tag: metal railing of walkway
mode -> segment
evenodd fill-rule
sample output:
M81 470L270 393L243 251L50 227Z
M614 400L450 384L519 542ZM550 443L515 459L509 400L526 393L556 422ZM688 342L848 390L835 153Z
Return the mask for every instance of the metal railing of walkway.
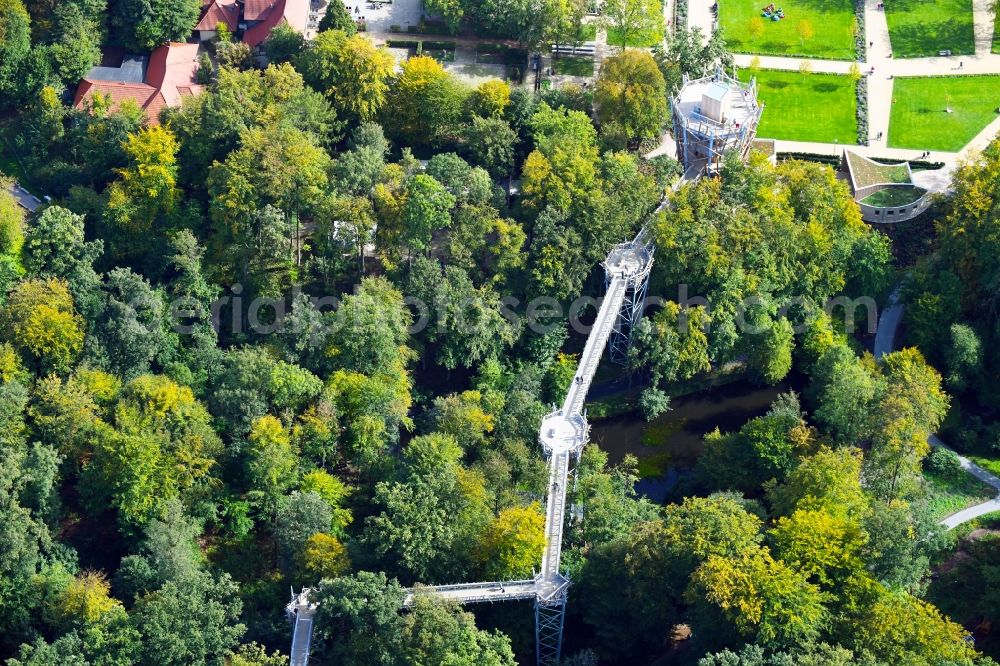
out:
M539 440L548 458L548 482L546 494L545 546L540 573L532 580L483 582L408 588L402 606L409 609L420 594L432 594L464 604L535 598L537 658L538 665L557 663L560 657L565 602L570 580L560 572L566 497L570 471L570 457L579 455L588 440L589 428L583 410L587 393L610 337L615 330L624 304L629 293L641 300L654 256L644 227L632 241L614 246L604 263L607 279L607 289L582 353L573 382L568 390L561 409L548 414L543 420L539 432ZM295 618L291 666L306 666L316 604L309 603L309 589L304 589L288 606L288 613ZM701 170L689 170L685 177L696 178ZM663 210L663 204L655 212Z

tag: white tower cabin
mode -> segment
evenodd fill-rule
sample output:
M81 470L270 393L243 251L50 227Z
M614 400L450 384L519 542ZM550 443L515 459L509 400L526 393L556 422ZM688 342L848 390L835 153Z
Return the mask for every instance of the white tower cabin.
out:
M713 75L695 80L688 80L686 75L681 89L671 102L678 159L682 162L689 177L717 172L721 164L722 156L734 150L743 158L747 156L764 108L757 100L756 79L743 83L717 69Z

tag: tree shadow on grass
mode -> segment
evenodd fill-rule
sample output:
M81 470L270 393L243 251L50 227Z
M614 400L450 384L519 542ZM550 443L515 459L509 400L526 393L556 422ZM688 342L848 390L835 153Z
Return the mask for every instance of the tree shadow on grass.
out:
M831 82L823 82L819 83L812 84L812 89L817 92L822 93L831 93L840 90L842 86L838 85L837 83Z
M964 55L974 53L974 30L970 14L969 20L965 22L947 19L935 22L923 22L896 26L890 29L890 37L894 55L903 57L936 56L940 50L950 50L953 55Z
M853 4L852 0L792 0L788 5L783 7L787 15L793 15L795 7L804 7L811 11L823 14L838 14L846 12L853 14Z

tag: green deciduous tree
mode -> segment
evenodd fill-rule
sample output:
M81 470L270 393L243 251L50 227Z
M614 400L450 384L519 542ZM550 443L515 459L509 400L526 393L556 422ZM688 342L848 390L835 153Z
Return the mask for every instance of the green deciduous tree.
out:
M970 383L975 381L982 367L982 341L974 329L966 324L955 323L951 327L951 344L945 351L948 373L946 380L950 387L959 390L966 388Z
M461 393L440 397L434 400L432 416L436 431L453 436L463 451L472 451L484 445L488 435L494 430L494 418L491 412L491 397L494 403L498 397L489 394L485 395L477 390L469 390Z
M406 184L404 201L401 211L401 221L404 226L403 240L411 248L420 252L429 250L433 233L437 230L445 228L451 223L450 211L455 206L455 198L439 182L429 175L417 174Z
M928 438L940 425L948 409L949 398L942 388L940 374L926 362L916 348L906 348L883 357L887 387L874 418L876 424L871 451L867 457L866 476L870 487L875 495L887 501L898 498L915 487L921 471L920 463L929 450Z
M428 56L416 56L403 63L401 72L391 87L382 115L383 124L390 136L405 144L416 146L434 146L459 133L459 122L469 93L467 88L449 73L434 59Z
M363 121L373 120L386 101L390 78L393 73L393 59L384 49L376 48L369 38L362 35L349 35L341 30L329 30L319 33L299 58L298 65L307 83L327 96L341 117Z
M0 106L8 108L19 95L21 88L18 72L19 67L31 49L30 32L30 18L22 0L4 0L0 5L0 33L4 37L0 44L0 100Z
M49 36L53 43L49 46L48 54L52 61L54 72L66 86L73 86L95 65L100 62L101 30L97 19L103 19L102 14L96 17L88 15L87 11L78 4L72 3L60 3L55 10L53 30Z
M816 400L818 405L814 416L839 441L850 444L857 443L871 435L872 429L870 417L870 411L884 391L884 381L870 362L857 358L849 348L838 346L828 351L820 361L820 366L814 374L814 382L819 385Z
M416 601L413 611L402 618L401 637L401 649L407 660L414 665L429 666L436 664L488 664L492 666L515 666L515 661L509 638L498 631L489 632L476 629L474 616L456 604L421 595Z
M469 125L464 128L464 135L473 157L479 165L486 169L495 177L503 177L509 175L514 159L514 150L517 143L517 135L506 120L494 117L486 118L474 116Z
M238 585L225 573L217 578L208 573L200 573L178 581L169 581L158 590L139 599L130 617L131 624L141 635L141 654L139 662L153 666L180 666L184 664L219 662L236 645L246 629L239 621L242 605L238 592Z
M95 312L99 295L100 280L93 266L103 251L102 240L86 241L84 233L84 217L59 206L49 206L32 218L28 227L23 252L25 267L33 276L65 280L80 310L88 316Z
M309 540L313 535L327 531L333 517L329 506L323 498L312 492L294 492L279 501L276 512L274 533L277 544L279 565L286 571L290 571L294 563L301 560Z
M375 503L382 508L381 514L367 518L364 540L373 553L393 571L413 581L429 583L457 579L468 574L469 556L474 538L483 530L489 518L482 478L463 469L454 462L432 470L427 474L400 482L381 482L376 485ZM466 553L459 558L455 553Z
M112 373L127 380L149 372L154 362L162 368L174 359L178 343L177 336L169 328L166 298L162 289L155 289L141 276L126 268L116 268L107 274L98 310L91 321L92 336L88 341L88 355L92 361Z
M345 527L352 522L353 518L349 509L343 508L342 506L351 489L338 478L321 469L317 469L303 475L299 488L302 493L312 492L317 494L326 501L331 510L333 518L331 522L330 531L337 536L341 535Z
M392 666L399 655L398 644L401 605L404 597L404 591L396 580L387 578L385 574L362 571L354 574L320 582L316 595L318 606L315 634L327 649L331 659L346 666Z
M454 34L459 28L464 12L463 4L462 0L428 0L425 5L425 11L433 15L437 15L443 17L450 31Z
M595 88L594 101L599 120L606 131L620 132L631 141L657 137L667 117L666 89L664 79L654 60L647 52L633 49L629 49L604 61Z
M111 3L110 14L110 22L116 41L125 48L134 51L149 51L169 41L184 41L190 34L198 20L200 9L199 0L115 0Z
M264 43L264 48L267 54L268 61L277 64L290 61L297 57L304 47L305 43L304 37L296 30L288 24L283 22L273 28ZM332 7L330 11L335 11Z
M321 20L318 27L319 32L324 32L333 30L345 32L347 36L351 36L357 33L357 26L354 18L344 5L331 4Z
M621 41L617 45L624 49L628 45L630 40L642 34L649 33L662 34L663 28L663 12L660 3L655 0L607 0L603 8L603 15L607 21L607 26L615 29Z
M162 512L172 498L190 499L204 492L211 472L221 451L221 441L212 428L210 415L188 387L180 386L166 377L145 375L137 378L124 387L113 412L113 424L99 424L93 447L93 458L86 467L81 482L81 492L99 506L105 503L117 508L119 521L127 528L141 528Z

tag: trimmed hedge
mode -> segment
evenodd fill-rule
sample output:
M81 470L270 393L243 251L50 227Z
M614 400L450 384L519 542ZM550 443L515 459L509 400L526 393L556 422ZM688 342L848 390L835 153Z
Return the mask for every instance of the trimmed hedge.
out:
M839 167L841 157L833 155L827 155L803 152L778 152L775 157L779 162L793 159L827 164L835 167Z
M859 63L866 61L867 47L867 41L865 17L865 0L855 0L855 14L857 29L855 36L855 42L856 58Z
M869 145L869 120L868 97L868 81L866 76L862 75L856 82L856 92L857 100L856 107L857 129L857 144L865 146Z
M452 41L439 41L425 40L423 43L423 50L455 50L456 47L456 43Z
M672 30L675 35L676 33L677 27L682 24L686 26L687 22L688 8L688 0L676 0L674 6ZM705 38L710 38L710 35L706 35Z
M838 167L842 158L838 155L828 155L805 152L778 152L776 158L779 161L794 159L828 164ZM875 157L869 158L877 162L885 164L901 164L908 161L912 169L927 170L940 169L946 165L942 162L933 162L921 160L904 160L888 158ZM851 146L845 146L847 149Z

